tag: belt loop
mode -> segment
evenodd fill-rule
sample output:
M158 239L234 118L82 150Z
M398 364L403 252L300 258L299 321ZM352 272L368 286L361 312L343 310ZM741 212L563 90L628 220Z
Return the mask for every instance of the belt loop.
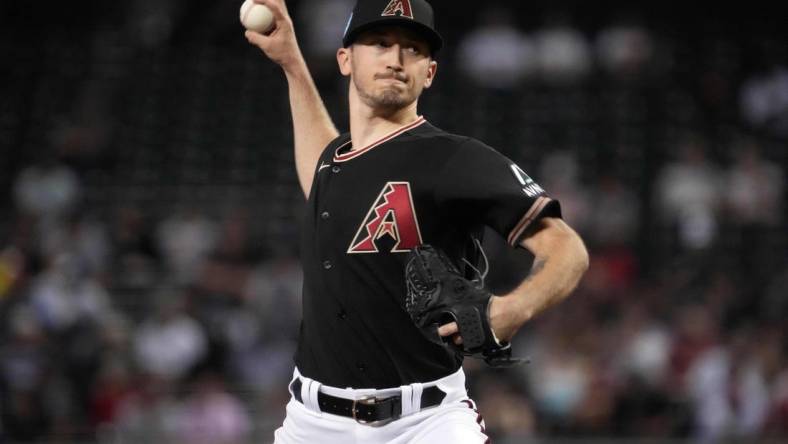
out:
M412 390L412 400L411 407L413 412L418 412L421 408L421 401L423 390L423 383L415 383L411 384Z
M318 400L318 392L321 385L319 382L312 380L309 389L309 402L313 405L313 409L317 412L322 412Z
M413 395L414 397L413 387L409 385L405 385L400 387L401 397L401 416L406 416L416 412L412 407L413 403Z
M295 368L293 374L293 376L290 381L288 385L288 390L291 396L295 397L295 394L293 388L295 381L300 380L300 375L297 370L297 368Z
M312 400L310 396L310 387L314 381L307 377L301 376L301 383L302 383L300 391L301 399L304 406L311 410L316 410L314 405L312 404Z

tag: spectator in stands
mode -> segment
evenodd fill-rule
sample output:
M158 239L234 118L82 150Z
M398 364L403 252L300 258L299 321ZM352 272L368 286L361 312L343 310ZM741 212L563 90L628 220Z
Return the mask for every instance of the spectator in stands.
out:
M780 166L762 156L760 147L755 139L744 139L734 147L734 163L728 171L725 183L726 188L725 193L726 203L732 217L732 221L739 225L754 226L776 226L783 222L783 211L785 176Z
M533 36L535 42L537 62L542 79L548 84L565 85L576 83L584 79L590 72L593 66L593 58L590 44L582 33L571 25L568 18L561 14L552 14L547 17L545 26L541 29L536 31Z
M82 321L93 322L99 322L106 316L110 314L112 309L110 303L109 296L105 288L77 262L73 254L65 252L57 254L50 258L45 270L34 279L29 290L30 303L41 325L47 330L56 334L62 334Z
M48 223L61 218L73 210L81 196L81 185L79 179L72 169L62 163L52 154L47 152L41 154L40 160L24 169L17 175L14 184L14 195L16 206L21 213L32 215L38 220Z
M5 338L0 346L0 398L0 418L2 422L1 436L20 441L32 441L42 438L48 434L52 426L52 416L46 405L46 377L54 369L53 354L47 343L45 332L30 309L20 305L11 312L9 325L3 327Z
M572 339L579 329L575 323L573 330L563 332L553 331L554 335L541 336L536 345L531 351L532 362L527 371L530 391L533 395L536 409L548 423L565 426L571 422L573 416L587 394L591 387L593 370L591 362L582 355L572 352L570 346Z
M169 382L153 376L139 375L133 379L133 389L122 401L117 409L117 415L112 436L122 436L125 441L132 443L151 443L166 442L169 437L175 436L178 429L178 403L175 397L175 387Z
M99 275L106 271L110 262L111 248L110 242L103 222L93 215L84 213L77 215L73 215L58 224L50 226L40 236L38 240L39 253L44 257L50 257L66 252L70 255L71 259L82 272L92 276Z
M536 54L534 45L528 36L517 28L512 21L513 13L503 6L494 6L481 11L479 26L464 36L457 47L458 66L462 72L478 85L485 88L506 90L514 88L524 79L533 74L536 68Z
M217 239L217 230L214 223L196 209L189 209L182 212L174 214L162 221L157 230L157 236L158 250L162 252L164 261L174 276L176 282L180 284L188 284L193 282L204 260L214 247Z
M255 248L255 243L250 237L249 215L245 211L239 209L228 212L221 224L213 250L206 256L200 267L196 283L200 291L209 294L223 296L229 299L240 298L246 285L254 263L259 259L260 248Z
M158 306L156 312L141 324L134 335L134 350L137 363L142 371L158 378L172 381L184 377L205 355L208 347L206 333L201 325L186 312L186 298L175 291L166 289L157 296L156 302Z
M740 103L741 111L746 121L756 128L765 130L780 137L788 137L788 69L784 66L776 66L769 71L751 76L744 83L740 92Z
M121 408L134 393L132 370L123 356L110 356L102 359L101 365L91 389L91 394L89 404L89 414L92 427L112 426L118 418Z
M678 159L663 166L658 174L655 185L656 193L655 197L658 216L666 226L677 230L679 244L682 249L696 250L709 247L715 239L718 231L718 217L723 199L722 176L717 166L707 159L704 141L697 136L690 136L680 142Z
M234 396L226 391L222 379L216 375L204 374L198 378L189 391L189 395L178 408L176 431L174 437L177 442L200 444L239 444L248 443L247 439L251 429L251 419L242 403Z
M702 442L716 443L725 438L733 437L749 441L760 435L769 411L770 397L762 361L756 350L756 345L749 333L740 329L733 333L729 344L721 344L707 350L700 355L689 369L686 381L687 390L694 405L695 415L695 436Z
M618 337L622 342L614 359L615 372L620 372L621 380L626 380L630 377L635 377L639 381L656 389L662 389L667 382L671 346L673 339L670 326L654 318L642 304L632 301L625 304L622 320L618 324Z
M269 257L255 266L245 284L243 291L244 304L242 313L236 314L234 325L228 325L228 335L231 340L231 359L235 370L243 381L265 392L273 392L279 389L281 380L289 378L292 373L292 356L295 346L295 327L298 323L303 275L300 264L294 256L283 252Z
M608 73L618 78L625 78L641 74L648 65L654 49L653 39L648 29L633 18L627 18L600 30L595 41L596 54L599 65Z
M639 201L635 193L612 174L606 174L603 171L591 193L588 235L592 243L603 246L629 246L633 244L640 224Z

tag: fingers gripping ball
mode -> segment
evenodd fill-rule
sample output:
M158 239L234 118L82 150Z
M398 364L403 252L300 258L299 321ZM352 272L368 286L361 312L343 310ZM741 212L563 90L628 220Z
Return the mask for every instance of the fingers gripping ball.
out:
M240 9L240 20L242 24L246 29L262 33L266 33L273 29L275 22L272 11L267 6L255 3L253 0L245 0Z

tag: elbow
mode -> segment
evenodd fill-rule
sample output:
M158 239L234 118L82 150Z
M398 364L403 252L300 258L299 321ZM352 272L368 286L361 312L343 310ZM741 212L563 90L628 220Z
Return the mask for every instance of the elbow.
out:
M590 256L586 246L582 240L579 235L575 234L576 241L577 247L576 246L577 254L577 265L579 272L581 278L585 274L588 269L590 265Z
M566 258L570 265L570 269L574 270L578 276L578 280L588 270L590 263L590 259L589 254L584 242L578 233L568 225L564 225L564 229L559 232L556 241L559 241L548 250L553 251L563 251Z
M565 282L568 286L566 293L569 293L575 289L589 268L590 264L590 255L581 237L573 229L568 229L556 237L555 241L547 251L561 264L565 274Z
M574 293L588 269L590 265L590 259L588 251L580 236L573 232L564 244L566 253L565 260L565 278L564 282L565 286L562 291L563 299Z
M545 260L550 256L562 264L562 269L569 273L568 278L574 277L576 284L589 268L590 262L588 250L579 234L562 220L553 218L546 218L541 220L541 224L531 237L527 237L521 241L521 245L530 251L538 258Z
M588 251L582 239L577 233L572 230L566 233L555 247L556 252L561 251L560 255L555 256L561 266L563 276L558 279L558 285L560 289L556 292L560 295L557 300L562 300L570 296L578 287L583 277L589 268L590 264L590 259Z
M578 285L583 276L589 268L590 264L590 255L581 237L574 231L574 230L570 230L564 234L563 243L568 268L566 269L571 270L569 278L572 283L573 290Z

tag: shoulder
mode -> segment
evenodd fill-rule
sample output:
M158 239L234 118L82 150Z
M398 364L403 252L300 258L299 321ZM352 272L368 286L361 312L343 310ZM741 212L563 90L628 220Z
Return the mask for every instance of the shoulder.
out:
M481 155L491 153L498 153L498 151L486 144L472 137L448 132L429 123L429 121L411 131L403 140L408 142L429 144L431 148L451 151L453 154L464 153L477 153Z
M497 150L489 145L475 138L467 136L447 133L446 145L450 147L450 156L449 160L463 164L476 163L480 165L492 162L498 162L511 163L509 159Z

